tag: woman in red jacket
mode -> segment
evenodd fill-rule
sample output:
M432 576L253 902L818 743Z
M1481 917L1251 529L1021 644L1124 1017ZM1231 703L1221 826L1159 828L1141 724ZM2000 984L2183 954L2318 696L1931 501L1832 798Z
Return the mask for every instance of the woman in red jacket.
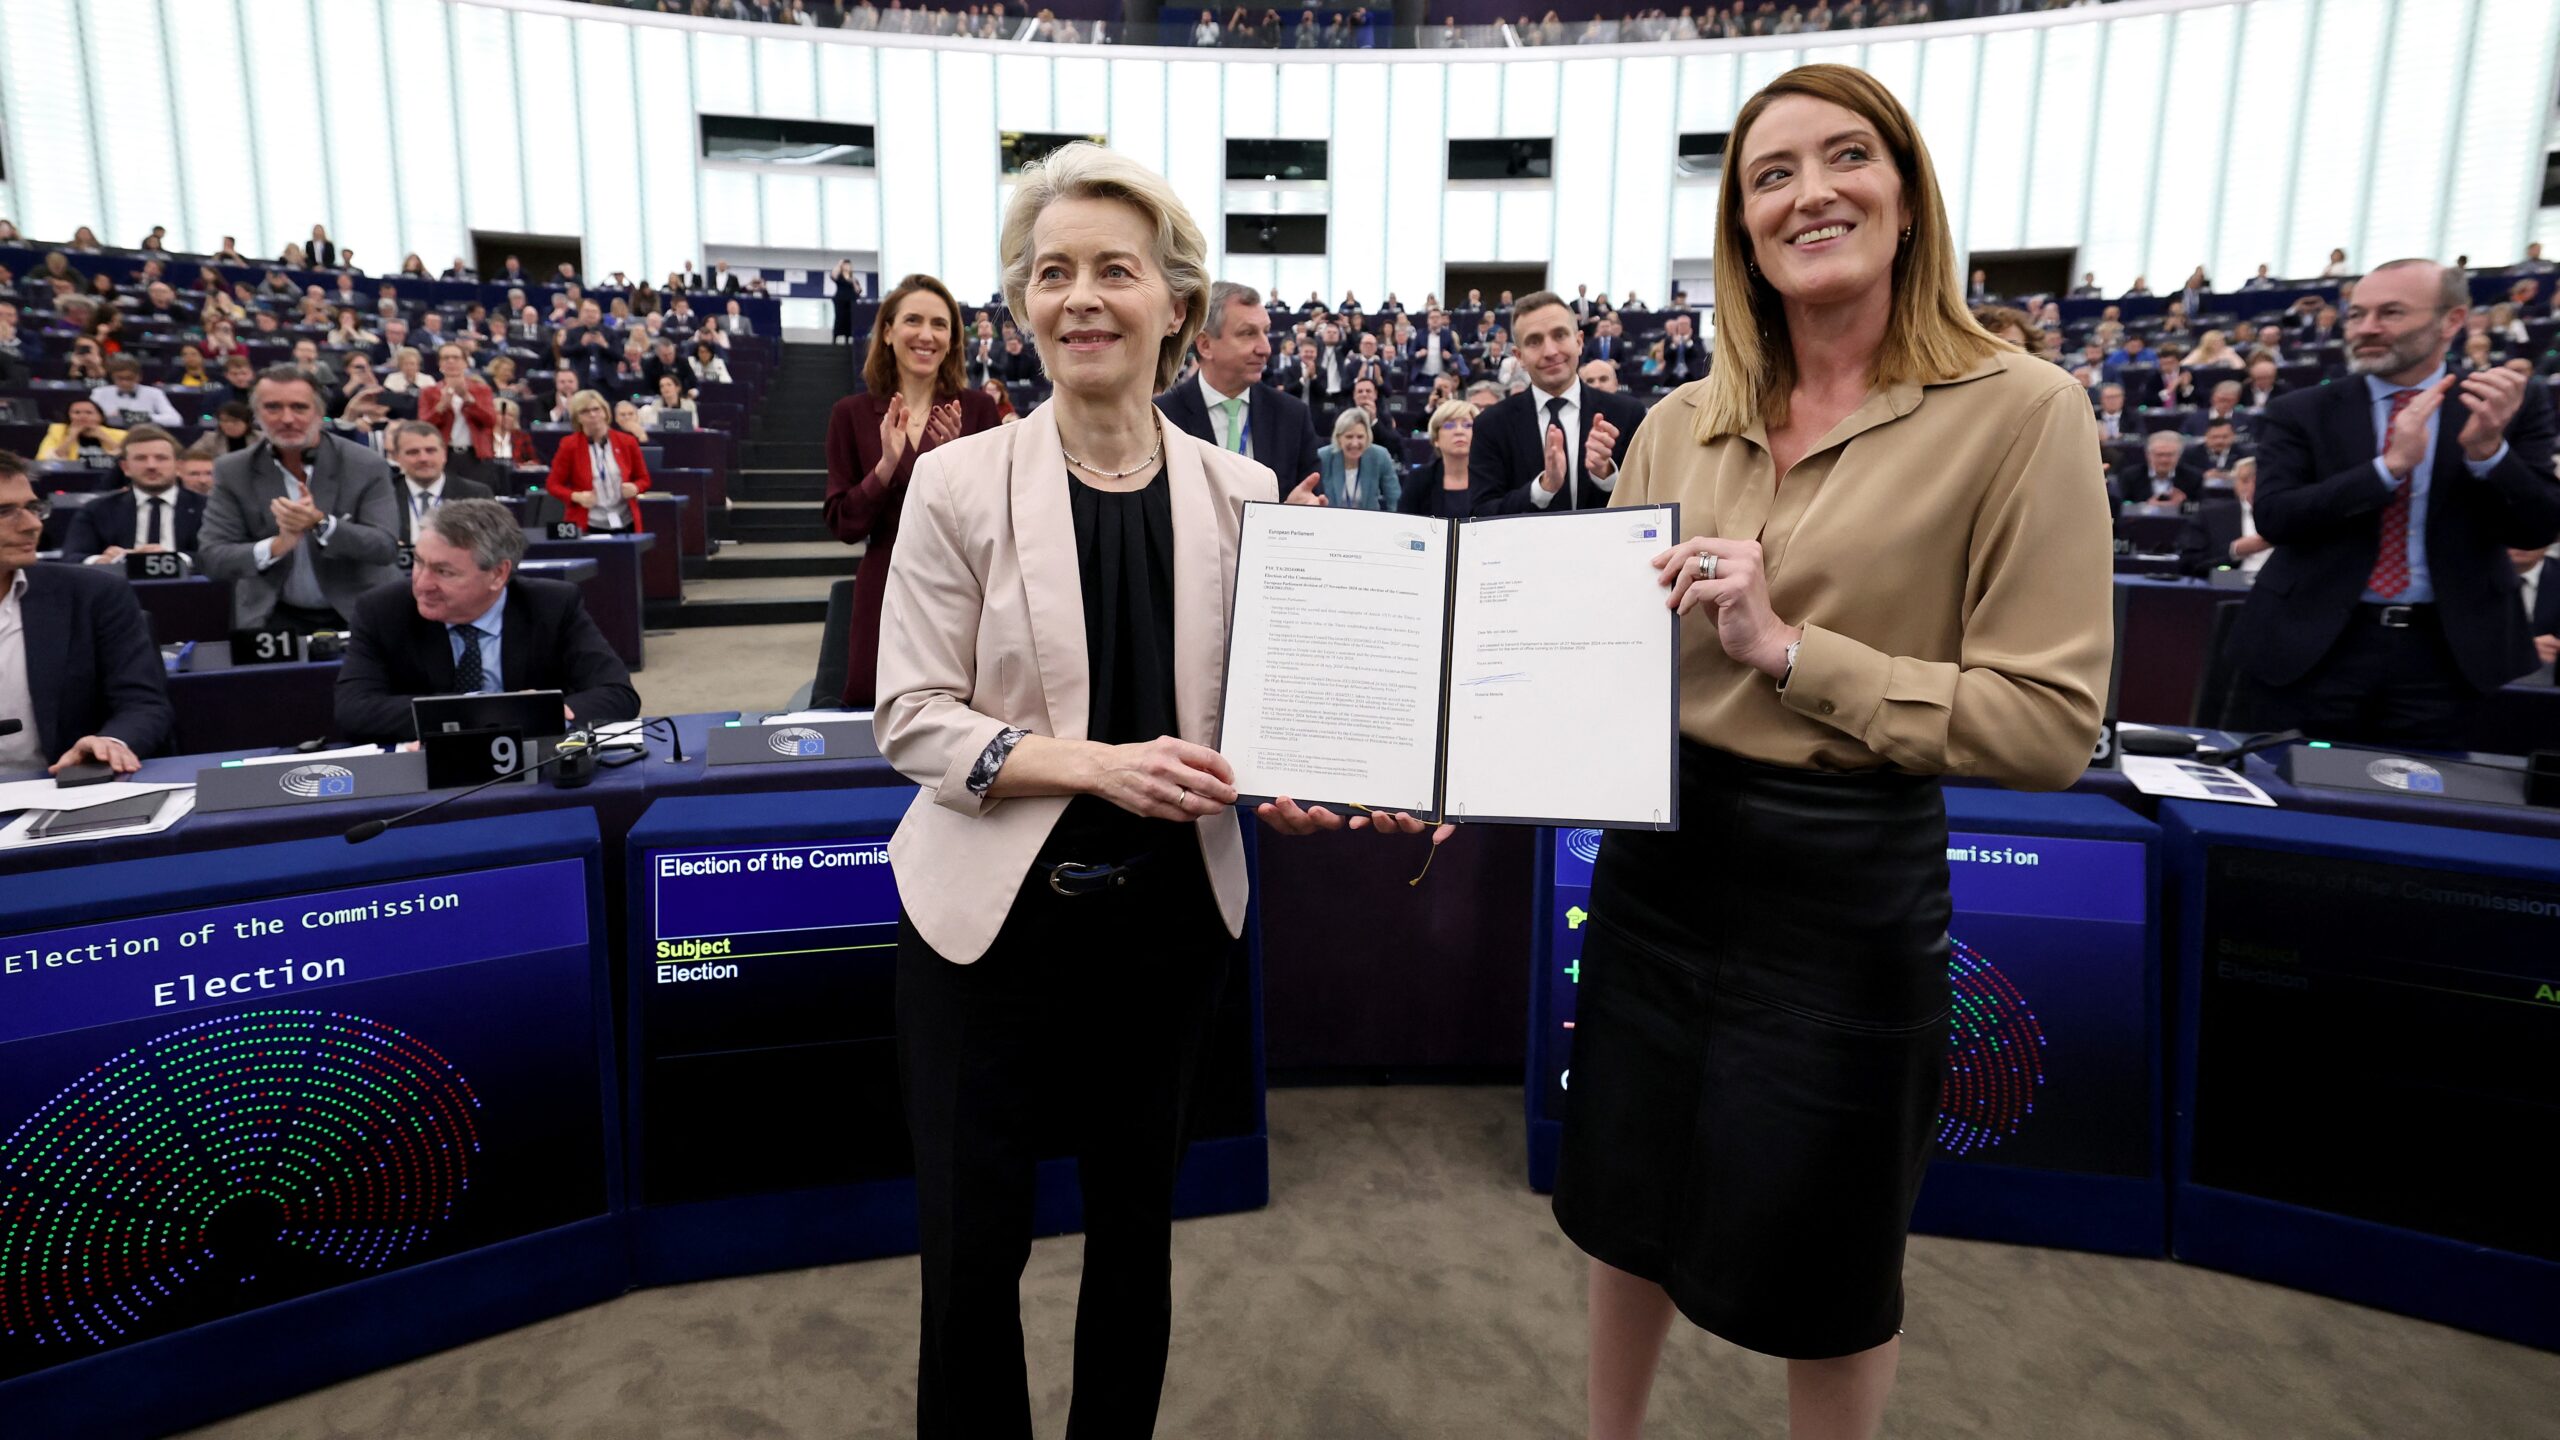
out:
M823 513L838 539L867 547L858 567L843 705L861 710L872 707L882 604L907 483L918 454L958 437L995 428L1000 420L987 396L967 386L960 348L961 309L947 288L932 276L908 275L884 300L869 340L864 370L865 390L838 401L831 414L827 444L829 484Z
M642 532L637 495L648 490L651 483L638 439L612 426L612 405L596 390L581 390L572 396L567 407L574 432L562 438L555 449L546 489L565 506L565 518L592 534L634 534Z
M471 374L467 356L460 345L448 343L437 350L441 379L425 388L418 400L418 418L446 436L451 457L469 456L470 460L448 467L475 480L491 479L492 441L496 423L493 387Z

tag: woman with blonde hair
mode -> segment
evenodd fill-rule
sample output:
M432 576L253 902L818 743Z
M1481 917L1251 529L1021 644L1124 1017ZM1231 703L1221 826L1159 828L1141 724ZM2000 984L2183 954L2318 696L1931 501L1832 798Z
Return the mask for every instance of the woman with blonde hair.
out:
M1472 513L1469 465L1477 405L1454 395L1432 409L1425 422L1434 453L1431 460L1405 478L1398 508L1404 513L1442 518L1466 518Z
M545 490L563 505L564 519L588 532L600 534L641 533L643 528L637 496L650 488L651 481L638 437L617 423L616 406L599 391L584 388L571 395L565 411L573 430L555 446Z
M1076 142L1024 171L1006 211L998 246L1008 310L1030 332L1055 392L1020 423L952 439L914 459L883 614L875 724L883 756L922 787L890 845L903 914L895 964L899 1051L916 1165L923 1296L916 1435L926 1440L1027 1440L1032 1433L1018 1291L1032 1242L1036 1165L1048 1153L1077 1157L1086 1237L1068 1435L1141 1438L1154 1432L1170 1335L1170 1212L1191 1083L1244 920L1248 884L1231 767L1216 751L1229 595L1244 503L1279 493L1269 468L1181 432L1155 409L1200 328L1209 291L1206 239L1165 178L1104 148ZM1344 823L1284 799L1258 813L1291 834ZM1421 822L1388 814L1378 828L1417 834Z
M2245 362L2240 353L2229 344L2228 337L2224 330L2216 328L2204 331L2198 338L2193 349L2185 355L2184 362L2188 369L2199 369L2209 367L2242 367Z
M1565 1234L1589 1255L1589 1430L1594 1440L1635 1437L1668 1326L1676 1313L1738 1345L1787 1359L1792 1436L1828 1440L1876 1434L1897 1365L1909 1216L1930 1157L1950 1004L1943 774L2056 790L2081 775L2097 734L2112 642L2109 516L2090 469L2100 446L2089 403L2068 373L1995 341L1965 312L1948 220L1928 151L1903 104L1864 71L1818 63L1781 74L1741 107L1726 150L1714 246L1720 324L1713 372L1660 401L1633 438L1612 503L1680 502L1683 540L1654 558L1682 631L1679 830L1609 832L1596 865L1578 997L1573 1093L1554 1208Z

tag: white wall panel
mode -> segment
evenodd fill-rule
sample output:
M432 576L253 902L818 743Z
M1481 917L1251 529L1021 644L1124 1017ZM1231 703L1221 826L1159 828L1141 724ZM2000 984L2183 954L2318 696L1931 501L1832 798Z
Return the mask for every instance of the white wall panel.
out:
M697 111L692 94L690 49L685 32L657 27L634 27L632 53L635 85L647 98L634 117L639 135L638 155L695 157L699 154ZM640 197L646 271L659 278L681 267L686 258L700 259L699 197L696 186L677 165L636 165L631 173ZM869 52L855 51L867 62Z
M708 245L764 245L762 224L762 199L758 174L744 169L713 169L700 172L701 216L701 240Z
M1332 266L1327 292L1338 299L1340 291L1351 290L1376 304L1388 288L1387 113L1387 65L1348 64L1334 68L1335 143L1330 150L1333 204L1328 234Z
M1625 62L1614 143L1602 153L1614 153L1616 175L1608 229L1611 248L1606 286L1596 279L1587 282L1616 295L1633 288L1646 295L1667 294L1668 261L1671 253L1671 194L1675 176L1677 144L1674 112L1675 61L1663 56ZM1585 283L1577 275L1569 283Z
M2356 157L2369 156L2379 93L2378 57L2388 16L2383 0L2318 0L2311 63L2312 76L2303 113L2303 134L2318 140L2294 151L2295 175L2285 251L2274 272L2282 277L2318 275L2334 246L2355 250L2363 197ZM2363 264L2363 257L2351 254L2351 263Z
M2032 123L2025 245L2033 247L2077 247L2083 239L2095 121L2101 99L2096 87L2099 28L2091 24L2046 29L2041 63L2031 80L2036 92L2035 117Z
M1941 193L1953 232L1953 251L1959 263L1972 246L1967 200L1975 146L1970 142L1980 44L1977 36L1958 36L1933 39L1925 43L1919 109L1915 118L1924 136L1956 136L1957 144L1931 146Z
M1718 186L1699 182L1682 182L1672 189L1669 254L1675 260L1700 260L1712 258L1716 243L1715 223L1719 199Z
M1278 257L1259 254L1231 254L1225 261L1219 278L1254 288L1268 300L1272 297L1278 274Z
M2104 59L2102 122L2081 269L2096 272L2099 285L2111 294L2120 293L2143 267L2150 208L2154 200L2153 167L2159 148L2159 110L2168 87L2165 78L2167 19L2159 14L2113 22ZM2180 277L2162 281L2155 277L2155 289Z
M1166 112L1164 63L1145 59L1115 59L1109 63L1109 120L1105 130L1114 149L1160 171L1164 163Z
M2143 265L2157 294L2177 288L2198 264L2208 262L2216 211L2209 199L2220 191L2225 159L2233 146L2228 121L2236 32L2232 7L2215 7L2181 12L2173 17L2168 84L2163 87L2167 104L2160 131L2160 151L2151 198L2151 225Z
M457 106L457 132L461 137L460 190L465 223L473 230L526 231L523 131L517 113L517 79L506 11L481 6L457 5L447 9L453 48L452 86Z
M815 45L818 67L817 118L840 123L874 123L877 105L873 91L873 53L869 48L847 45Z
M1504 126L1504 95L1510 79L1517 74L1520 66L1511 62L1475 64L1451 64L1446 67L1449 81L1446 97L1448 136L1452 139L1499 139L1508 133ZM1330 67L1307 67L1320 70Z
M1446 193L1443 209L1444 236L1441 255L1447 262L1464 263L1488 262L1497 259L1495 239L1499 210L1499 195L1492 190L1476 188L1465 189L1453 188Z
M2468 80L2457 88L2459 129L2456 175L2439 250L2444 257L2468 253L2477 265L2490 265L2521 257L2538 186L2543 148L2538 142L2544 99L2553 93L2552 66L2560 45L2560 8L2546 0L2481 0ZM2500 184L2501 177L2516 177L2516 184Z
M857 252L876 252L879 247L879 216L878 183L872 176L822 176L820 180L823 221L823 248L841 257Z
M1321 256L1284 256L1276 258L1273 275L1265 295L1285 295L1293 306L1300 305L1309 295L1322 295L1328 304L1339 301L1339 291L1327 292L1328 260Z
M1914 106L1919 98L1921 45L1918 41L1900 40L1871 43L1867 48L1866 69L1908 108Z
M756 115L791 118L814 118L819 114L816 93L817 78L808 44L795 38L757 37L753 53L755 76Z
M67 240L81 224L96 228L103 223L98 163L93 149L89 94L71 59L79 54L78 16L70 0L11 0L0 6L0 102L7 114L10 174L22 204L14 218L24 234L49 240ZM117 237L115 243L130 244L135 237Z
M1973 119L1966 132L1972 137L1968 165L1970 181L1965 232L1969 249L1976 251L2010 250L2022 246L2029 145L2036 96L2028 78L2034 76L2037 37L2030 32L2013 31L1984 37Z
M2368 177L2370 186L2361 246L2351 254L2358 270L2398 257L2436 257L2444 219L2442 200L2448 155L2445 135L2459 91L2457 68L2474 7L2473 0L2400 0L2390 42L2388 87L2395 104L2374 138Z
M638 113L632 59L632 27L602 20L578 20L572 38L579 98L578 131L584 163L584 248L590 273L606 273L618 269L649 276L643 244L641 198L634 167L594 162L615 153L615 146L631 144L632 118Z
M1562 100L1560 96L1561 72L1558 62L1521 60L1504 63L1503 72L1500 137L1505 138L1541 138L1555 135ZM1576 107L1597 103L1600 97L1588 94L1576 94L1571 101Z
M1053 131L1051 57L1033 54L1004 54L996 57L996 82L995 121L998 131Z
M330 221L329 169L320 131L322 119L317 81L317 62L306 0L240 0L244 34L252 41L251 60L261 79L240 96L250 110L258 168L258 186L269 254L281 254L283 244L307 242L311 225ZM398 255L364 257L367 268L396 268ZM492 16L502 27L505 16Z
M171 249L184 249L190 242L179 232L183 221L176 150L168 141L173 129L170 82L156 7L124 0L83 0L88 93L105 98L103 125L114 170L106 190L101 239L111 246L132 246L154 225L169 225Z
M1110 134L1113 66L1104 58L1058 54L1054 61L1054 127L1062 133Z
M1178 62L1167 67L1167 107L1171 120L1167 134L1167 158L1164 173L1206 234L1209 260L1213 275L1223 254L1224 146L1221 130L1221 65L1210 62Z
M996 204L1001 166L999 141L993 121L995 75L992 56L979 49L954 49L937 53L942 259L937 274L959 295L985 294L996 287L998 270L999 221Z
M1279 67L1275 64L1235 61L1216 66L1223 90L1221 109L1226 138L1270 138L1276 136L1279 102Z
M1279 112L1272 138L1303 139L1330 139L1334 80L1333 65L1294 65L1280 67L1278 96Z
M760 177L763 246L811 251L825 249L819 177L813 174L765 174Z
M1617 128L1619 62L1608 59L1574 59L1562 64L1563 90L1570 98L1557 118L1554 149L1554 213L1572 218L1555 228L1551 248L1545 252L1554 278L1569 276L1605 286L1610 260L1610 230L1616 222L1614 153L1622 141Z
M1446 141L1445 126L1449 69L1444 66L1391 66L1384 148L1387 161L1387 279L1390 289L1413 305L1440 286Z
M1745 103L1766 83L1800 63L1801 52L1791 49L1764 49L1742 52L1737 81L1739 103Z
M935 95L937 72L926 54L903 50L874 51L880 114L906 124L884 123L879 127L879 176L882 222L881 269L884 278L917 272L938 273L941 267L941 162L920 131L919 118L939 115Z
M1555 252L1553 240L1557 225L1555 193L1548 186L1528 186L1500 191L1495 232L1495 252L1492 258L1507 263L1549 263Z
M755 115L755 79L750 38L744 35L703 31L692 33L694 96L703 113L742 115Z
M1680 128L1683 132L1698 133L1728 130L1740 104L1736 88L1738 57L1732 52L1683 55L1680 60Z
M2223 180L2219 195L2217 239L2209 273L2220 287L2236 287L2262 264L2278 264L2283 217L2293 179L2290 166L2267 162L2293 156L2301 137L2298 126L2308 74L2304 57L2309 38L2310 0L2264 0L2245 9L2238 46L2246 57L2233 98Z
M609 145L601 149L584 143L581 111L594 108L578 89L580 67L575 63L570 22L564 17L532 13L513 14L513 40L524 164L527 228L540 234L589 237L585 252L590 274L631 266L596 265L598 258L585 220L584 170L592 165L612 171L617 183L626 183L633 164L618 157L629 152ZM629 110L614 112L627 138Z

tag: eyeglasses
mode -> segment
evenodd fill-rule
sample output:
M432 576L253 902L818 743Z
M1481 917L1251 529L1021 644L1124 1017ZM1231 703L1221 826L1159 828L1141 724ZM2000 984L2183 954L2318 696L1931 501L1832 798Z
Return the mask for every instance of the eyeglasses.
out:
M1440 429L1444 432L1468 431L1472 429L1472 420L1461 419L1441 423Z
M41 522L49 518L55 507L51 497L39 497L29 502L18 504L0 504L0 526L6 526L16 521L22 514L29 515Z

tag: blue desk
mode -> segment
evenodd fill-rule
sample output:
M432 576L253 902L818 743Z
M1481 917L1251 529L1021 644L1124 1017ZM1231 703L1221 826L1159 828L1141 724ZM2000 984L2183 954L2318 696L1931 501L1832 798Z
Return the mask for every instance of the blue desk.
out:
M356 851L333 839L232 849L218 866L166 860L85 866L0 901L0 1188L0 1414L12 1436L166 1433L602 1300L626 1290L617 1091L606 994L600 835L590 814L557 814L403 831Z
M2174 1254L2180 1259L2541 1346L2560 1349L2560 1208L2551 1203L2548 1141L2560 1108L2560 841L2171 800L2161 807L2176 913L2179 976L2173 1157Z
M1955 906L1949 980L1955 1006L1938 1126L1939 1150L1913 1223L1926 1232L2140 1255L2163 1254L2167 1219L2161 1165L2157 905L2151 859L2157 827L2110 800L2088 795L2019 795L1993 789L1948 789L1950 883ZM1545 898L1535 935L1527 1119L1531 1187L1551 1189L1569 1100L1575 989L1599 831L1544 831L1538 890Z

